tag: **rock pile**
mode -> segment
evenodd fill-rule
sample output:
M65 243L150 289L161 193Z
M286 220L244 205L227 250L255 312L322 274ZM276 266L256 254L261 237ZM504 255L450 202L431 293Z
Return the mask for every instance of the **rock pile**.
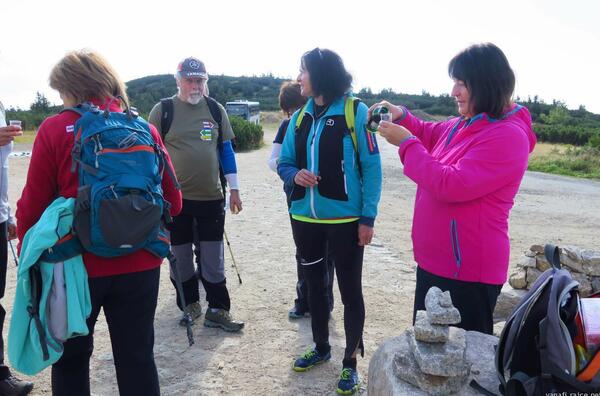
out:
M457 324L461 321L460 313L452 304L449 292L442 292L438 287L432 287L427 293L425 301L426 311L418 311L414 327L409 329L405 333L409 348L396 354L394 361L394 372L401 379L431 394L448 394L457 392L464 386L469 377L471 365L466 358L466 339L464 330L450 325Z
M600 291L600 251L595 251L574 246L564 246L560 248L560 261L562 267L570 271L574 279L580 283L580 294L584 297L596 292ZM534 282L543 272L551 267L550 263L546 260L544 253L544 247L541 245L534 245L526 252L517 265L516 271L511 274L509 278L509 284L516 289L529 289Z

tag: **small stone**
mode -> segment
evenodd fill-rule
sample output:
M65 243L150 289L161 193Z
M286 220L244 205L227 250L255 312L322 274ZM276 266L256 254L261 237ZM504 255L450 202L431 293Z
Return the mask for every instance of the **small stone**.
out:
M540 255L535 257L535 268L536 268L540 271L545 271L551 268L551 264L548 261L544 255Z
M222 361L218 363L218 370L222 370L224 367L224 361L223 363Z
M515 272L511 274L509 278L509 285L516 289L525 289L527 286L527 282L526 278L527 272L526 270L521 268L522 269L519 269Z
M584 273L583 264L583 260L581 254L581 249L574 246L566 246L560 248L560 261L561 265L565 266L575 272Z
M591 279L592 292L595 293L600 291L600 278L596 277Z
M463 376L469 373L470 365L466 363L466 345L465 330L455 327L451 327L449 333L449 340L445 343L428 343L415 340L413 328L407 330L409 346L418 365L422 372L430 375L447 377L456 376Z
M446 308L453 307L452 301L451 298L449 291L446 291L441 294L439 298L439 305L442 307Z
M450 297L449 292L443 292L438 288L434 286L429 289L425 298L425 304L429 321L432 324L446 324L448 325L460 323L461 319L459 311L450 304L450 307L444 307L440 303L447 304L447 301ZM447 293L447 297L443 295Z
M517 264L517 266L524 268L527 268L536 267L536 258L532 257L522 256Z
M446 325L436 325L430 323L427 317L426 311L420 310L417 313L414 328L414 332L415 338L419 341L435 343L440 343L447 342L449 338L449 327Z
M526 257L535 257L536 255L536 253L529 250L527 251L525 251L524 254Z
M536 244L535 244L530 247L530 251L537 253L544 253L544 246Z
M592 294L593 289L592 284L586 275L584 274L574 272L572 273L571 274L572 278L578 282L579 282L579 286L578 290L581 297L587 297Z
M583 269L586 274L593 276L600 276L600 251L584 250L582 253Z
M541 271L540 271L535 268L527 268L526 272L527 272L526 278L527 282L527 288L530 288L533 283L538 279L541 274Z

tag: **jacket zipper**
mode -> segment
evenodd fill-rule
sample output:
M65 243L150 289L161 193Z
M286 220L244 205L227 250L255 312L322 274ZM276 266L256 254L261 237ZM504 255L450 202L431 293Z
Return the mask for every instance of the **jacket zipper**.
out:
M341 163L341 170L343 177L344 185L344 189L346 196L348 196L347 181L347 180L344 168L344 161L342 158Z
M462 262L459 241L458 236L457 223L455 219L452 219L450 224L451 232L451 240L452 248L456 265L456 269L454 273L454 278L457 278Z
M308 113L313 119L311 131L312 135L310 146L311 158L310 171L315 175L315 150L316 132L319 128L321 124L322 119L315 128L315 120L312 114ZM318 219L316 212L315 205L315 190L314 192L315 186L309 187L311 215L312 213L313 218Z

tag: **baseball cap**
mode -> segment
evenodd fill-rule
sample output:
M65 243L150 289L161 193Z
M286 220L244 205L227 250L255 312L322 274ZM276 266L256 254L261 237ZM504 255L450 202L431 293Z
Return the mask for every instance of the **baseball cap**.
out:
M178 76L183 77L193 77L208 78L205 66L203 62L193 57L188 57L179 63L177 68L177 72Z

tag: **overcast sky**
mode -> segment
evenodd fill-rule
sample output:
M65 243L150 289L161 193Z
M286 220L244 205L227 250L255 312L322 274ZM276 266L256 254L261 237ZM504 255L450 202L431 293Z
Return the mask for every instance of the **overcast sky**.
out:
M366 86L376 91L386 88L405 93L449 93L452 83L447 74L447 63L454 54L473 43L488 41L494 42L505 52L517 76L516 94L522 97L537 95L548 103L555 99L566 102L570 109L583 105L589 110L600 114L600 2L595 0L445 1L441 0L387 1L303 1L173 0L166 1L104 0L100 2L0 0L2 41L0 45L0 99L6 107L17 106L27 109L39 90L54 103L60 104L59 95L48 87L48 75L53 65L67 52L74 49L89 48L99 51L111 62L125 81L153 74L172 73L182 58L192 55L204 61L210 74L243 75L259 75L269 73L282 77L296 77L302 53L317 46L338 52L353 75L355 92Z

